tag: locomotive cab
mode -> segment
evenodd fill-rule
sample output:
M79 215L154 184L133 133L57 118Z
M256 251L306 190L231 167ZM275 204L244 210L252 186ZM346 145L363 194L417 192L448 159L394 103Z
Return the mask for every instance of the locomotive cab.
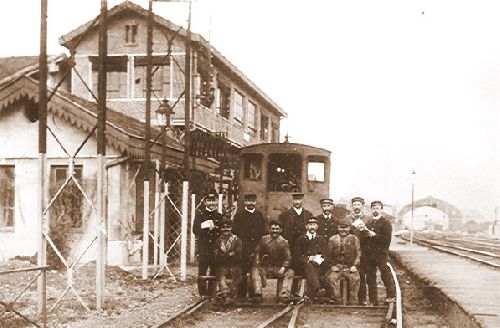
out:
M330 166L330 151L323 149L302 144L288 143L268 143L250 146L242 149L239 172L239 194L253 193L257 195L257 207L268 220L276 219L281 212L292 206L292 193L300 192L304 194L304 207L315 213L319 211L319 200L329 196ZM239 197L238 205L243 207L242 197Z

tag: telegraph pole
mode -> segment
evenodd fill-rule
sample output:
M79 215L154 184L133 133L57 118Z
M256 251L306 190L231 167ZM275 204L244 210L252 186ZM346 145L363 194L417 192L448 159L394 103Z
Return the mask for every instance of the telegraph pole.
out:
M46 196L45 192L46 186L45 180L46 170L46 135L47 113L47 53L46 49L47 37L47 14L48 0L41 0L40 46L39 61L39 97L38 101L39 131L39 188L38 192L39 202L38 214L39 232L39 247L37 255L37 266L46 266L46 241L43 234L47 225L44 216L44 212L46 205ZM42 270L37 282L38 304L38 313L42 315L45 324L46 321L46 271Z
M143 258L142 279L148 279L149 248L149 214L150 210L149 201L149 189L150 161L150 143L151 105L152 67L152 59L153 15L152 4L153 0L149 0L147 23L147 57L146 80L146 97L145 120L146 125L145 132L144 168L144 192L143 229Z
M104 160L106 153L105 126L106 118L106 112L107 72L106 68L107 54L107 0L101 0L98 47L99 45L98 80L97 140L97 218L98 222L97 235L97 243L96 280L96 309L101 310L104 303L105 275L106 243L106 237L104 232L106 231L105 217L104 182Z

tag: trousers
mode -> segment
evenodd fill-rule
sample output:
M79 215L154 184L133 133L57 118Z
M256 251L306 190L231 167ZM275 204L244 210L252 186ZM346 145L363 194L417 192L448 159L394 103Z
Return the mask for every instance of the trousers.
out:
M263 266L259 267L254 265L251 270L251 275L253 290L256 295L262 295L262 288L266 286L266 278L276 278L283 281L281 290L279 292L279 297L290 297L293 281L294 271L290 268L286 268L283 275L279 274L280 267L274 266Z

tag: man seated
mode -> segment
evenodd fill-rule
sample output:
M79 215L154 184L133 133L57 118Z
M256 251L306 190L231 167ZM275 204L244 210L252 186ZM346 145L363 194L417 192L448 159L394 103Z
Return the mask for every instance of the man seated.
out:
M281 223L274 220L269 223L270 229L270 234L262 237L256 247L254 254L254 259L251 271L251 278L255 295L254 302L262 302L262 288L267 286L266 277L282 279L282 287L278 295L280 301L287 302L290 298L294 272L291 268L291 256L288 241L281 236L282 230Z
M219 284L220 292L218 296L218 301L222 303L226 303L230 304L235 296L236 292L236 288L240 282L242 274L242 241L235 235L231 231L232 221L226 219L221 222L220 227L220 235L216 241L214 248L214 261L216 265L216 278ZM229 274L232 280L231 285L228 284L226 276Z
M358 294L360 278L357 269L360 259L360 246L358 238L354 235L350 234L351 224L350 219L346 218L339 221L339 234L333 236L329 239L328 246L328 256L331 266L326 275L327 286L334 298L334 302L338 301L340 293L339 282L342 277L347 278L349 288L348 293L349 297L348 302L349 305L357 304L356 299Z
M322 236L317 234L316 232L318 228L318 220L314 218L310 218L306 224L306 233L298 238L295 245L294 257L294 261L302 274L303 274L307 282L307 289L306 293L309 298L316 298L321 287L320 279L329 268L329 263L325 257L327 253L327 242Z

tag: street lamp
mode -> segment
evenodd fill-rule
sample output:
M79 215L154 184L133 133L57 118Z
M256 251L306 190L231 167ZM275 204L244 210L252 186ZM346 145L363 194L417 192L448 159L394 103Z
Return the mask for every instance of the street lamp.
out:
M413 169L411 175L412 173L412 181L411 200L411 215L410 234L410 247L414 246L413 245L413 238L414 230L413 232L414 213L414 191L415 179L416 173L414 169Z

